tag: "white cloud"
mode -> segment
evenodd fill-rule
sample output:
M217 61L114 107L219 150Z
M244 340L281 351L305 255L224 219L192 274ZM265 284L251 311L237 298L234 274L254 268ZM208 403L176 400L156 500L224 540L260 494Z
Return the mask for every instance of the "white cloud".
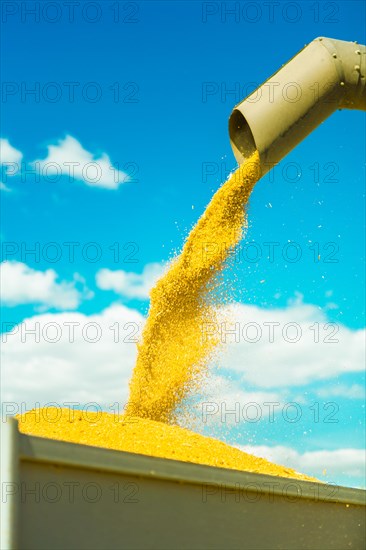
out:
M103 290L112 290L116 293L128 298L147 299L151 289L164 272L165 268L161 263L150 263L145 266L141 274L119 270L102 269L97 272L96 277L96 283L99 288Z
M11 332L3 335L2 354L2 395L3 403L26 403L28 408L33 408L38 401L42 407L49 402L55 402L61 405L68 401L76 401L83 406L90 402L97 402L102 408L113 402L125 403L127 397L128 383L136 358L136 344L135 340L139 338L144 319L140 313L119 304L114 304L98 314L88 316L77 312L68 312L37 315L26 319Z
M236 304L225 309L225 317L231 321L226 324L207 327L207 330L220 332L222 339L228 342L226 350L222 355L220 362L221 366L242 376L243 382L262 388L283 388L291 386L301 386L347 373L363 371L365 362L365 330L352 330L342 325L329 324L325 314L316 306L302 303L298 300L287 308L266 310L255 306ZM225 334L225 330L235 330L235 335Z
M117 189L120 185L128 180L128 175L113 166L109 157L105 152L98 156L83 148L81 144L74 137L67 135L64 139L60 139L56 145L48 145L48 154L46 158L41 160L37 160L32 163L40 172L43 176L60 175L62 174L68 176L70 180L74 178L81 180L87 185L95 187L100 187L108 189Z
M242 446L234 445L244 451L269 460L273 462L291 467L300 472L309 474L321 479L326 478L330 483L341 476L348 477L356 477L363 480L366 468L366 453L364 449L344 448L333 450L310 451L301 453L292 448L284 446Z
M21 161L23 157L22 153L11 145L8 139L4 138L0 138L0 165L2 165L2 175L6 182L0 181L0 190L6 191L10 191L6 184L7 178L14 175L19 172L20 166Z
M21 304L39 304L42 308L71 309L77 308L83 298L91 296L85 290L82 292L77 289L75 285L80 281L77 275L74 281L70 282L63 281L57 282L58 275L52 268L45 271L38 271L31 268L24 263L15 261L5 261L0 264L1 282L1 299L4 305L11 306L15 306Z
M365 399L366 395L365 387L359 384L353 384L350 386L343 384L339 384L335 385L332 385L328 387L321 388L316 392L319 397L323 397L338 396L351 399Z
M195 414L194 424L196 429L201 430L207 425L215 429L221 425L230 427L246 421L253 422L270 420L274 414L274 404L281 405L284 401L284 397L281 392L257 391L247 391L242 389L241 385L227 379L220 375L212 375L207 380L202 390L203 396L199 403L193 404L191 413Z
M11 145L8 139L2 138L0 140L0 164L11 163L17 164L15 165L16 171L20 170L19 169L19 164L23 156L23 154L18 150ZM13 174L13 170L9 170L9 175Z

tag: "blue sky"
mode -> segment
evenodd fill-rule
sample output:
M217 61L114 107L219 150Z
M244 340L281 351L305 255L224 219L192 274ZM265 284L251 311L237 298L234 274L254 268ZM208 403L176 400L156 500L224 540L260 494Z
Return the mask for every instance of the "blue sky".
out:
M27 12L35 3L4 2L2 6L2 160L20 167L14 175L10 166L2 168L2 260L9 260L4 269L3 332L12 324L56 321L78 314L84 320L112 318L142 322L148 308L147 290L166 262L180 249L185 237L227 174L236 167L228 135L228 119L234 105L318 35L365 43L365 6L363 2L238 3L237 15L224 14L235 2L106 2L78 2L73 13L61 2L39 2L36 15ZM295 424L278 420L275 427L266 421L242 426L221 423L227 441L271 447L284 454L363 449L364 381L362 370L362 330L365 326L364 296L365 274L365 113L341 110L326 121L256 185L250 203L248 232L240 247L238 261L226 277L233 282L232 298L238 305L237 320L267 319L299 323L310 339L312 323L333 323L345 337L331 349L323 341L320 350L296 345L274 357L274 370L289 362L282 383L263 383L270 370L262 378L245 368L247 351L243 342L232 342L215 381L232 383L225 393L242 400L276 399L299 402L308 412L313 403L337 402L337 423L316 423L310 413ZM20 332L8 337L9 351L4 352L10 374L5 401L69 400L123 400L134 359L134 344L110 357L110 379L105 381L105 393L95 391L102 375L97 366L86 389L77 393L89 371L66 361L75 346L51 348L26 342L13 349ZM45 171L56 159L99 163L104 172L95 186L79 170L74 178ZM330 468L335 461L327 456L333 482L361 485L359 454L353 453L355 475ZM47 362L61 364L74 373L75 387L64 387ZM298 379L291 374L300 360L309 362L309 376L301 363ZM80 345L80 360L89 360L91 352ZM36 160L40 175L24 174ZM23 369L24 356L34 355L34 362ZM39 391L26 377L39 377ZM276 243L271 261L266 243ZM251 363L260 366L262 347ZM291 262L292 252L301 250L300 260ZM305 455L291 457L300 468ZM25 251L39 246L39 258ZM317 473L315 462L306 462L307 469ZM212 434L215 426L198 428ZM69 252L72 241L75 253L73 262Z

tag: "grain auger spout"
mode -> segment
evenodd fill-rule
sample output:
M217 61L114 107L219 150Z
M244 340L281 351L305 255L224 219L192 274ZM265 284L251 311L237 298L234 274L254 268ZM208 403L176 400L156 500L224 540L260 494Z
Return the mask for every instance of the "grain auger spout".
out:
M260 155L262 175L266 173L284 157L313 130L337 109L356 109L366 111L366 47L357 43L321 37L311 42L264 83L234 108L229 121L230 142L239 165L257 149Z

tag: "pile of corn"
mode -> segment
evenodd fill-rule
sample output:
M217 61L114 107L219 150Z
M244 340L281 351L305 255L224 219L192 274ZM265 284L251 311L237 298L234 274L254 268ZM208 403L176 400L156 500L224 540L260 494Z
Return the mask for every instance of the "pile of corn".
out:
M172 459L227 468L304 479L312 479L294 471L240 451L212 438L205 437L175 425L174 413L184 399L198 389L206 372L206 366L218 343L214 337L202 339L202 328L206 322L214 322L215 310L208 300L209 294L215 287L215 280L223 269L229 254L241 239L246 222L245 208L252 190L260 175L259 156L257 152L240 167L217 192L189 236L179 257L175 259L166 274L160 279L151 293L151 303L148 317L138 349L137 361L130 383L130 395L125 415L119 416L107 413L84 416L82 412L63 409L61 416L56 422L49 422L49 411L45 414L36 414L32 411L19 416L19 427L22 432L43 437ZM211 244L210 254L206 254L206 248Z
M314 480L289 468L271 463L264 459L247 454L220 441L206 437L177 426L142 418L106 413L97 413L68 409L54 409L50 408L30 411L18 416L20 431L37 436L81 444L90 445L152 456L225 468L307 480Z

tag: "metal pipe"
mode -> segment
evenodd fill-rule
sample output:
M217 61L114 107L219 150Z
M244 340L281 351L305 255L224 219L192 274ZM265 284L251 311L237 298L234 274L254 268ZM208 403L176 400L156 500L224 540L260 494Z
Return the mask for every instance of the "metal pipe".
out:
M321 37L315 39L244 100L235 107L229 120L229 131L231 144L239 165L257 149L260 155L262 175L266 173L332 113L338 109L357 109L366 111L366 47L356 43Z

